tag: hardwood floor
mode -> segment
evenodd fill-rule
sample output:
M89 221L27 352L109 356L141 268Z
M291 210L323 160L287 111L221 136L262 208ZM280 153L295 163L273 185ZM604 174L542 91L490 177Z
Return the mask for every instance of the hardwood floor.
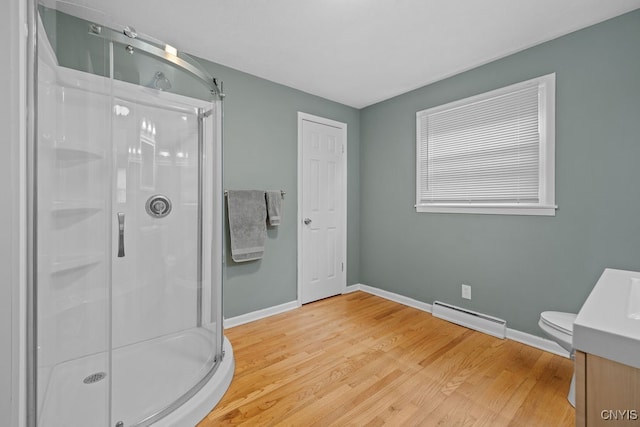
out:
M289 312L230 329L225 332L234 348L236 369L232 384L219 404L197 427L208 427L225 425L342 426L387 425L398 426L574 426L574 410L566 399L573 368L570 360L509 340L501 340L433 317L428 313L361 292L356 292L319 301Z

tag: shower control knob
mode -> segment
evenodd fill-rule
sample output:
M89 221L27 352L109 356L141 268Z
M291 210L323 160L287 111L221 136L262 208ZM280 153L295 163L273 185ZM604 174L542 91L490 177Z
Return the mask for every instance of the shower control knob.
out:
M160 200L156 200L158 201L154 201L150 209L156 213L162 212L166 209L166 205L164 201Z
M150 197L147 201L145 206L147 213L151 216L155 218L162 218L166 216L170 213L171 209L171 203L167 196L161 195L155 195Z

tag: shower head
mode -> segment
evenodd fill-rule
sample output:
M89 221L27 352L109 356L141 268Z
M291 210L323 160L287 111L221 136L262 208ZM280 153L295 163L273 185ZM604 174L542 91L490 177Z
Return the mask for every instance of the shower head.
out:
M168 78L165 76L163 72L159 71L155 73L153 83L153 87L159 90L165 91L171 89L172 85Z

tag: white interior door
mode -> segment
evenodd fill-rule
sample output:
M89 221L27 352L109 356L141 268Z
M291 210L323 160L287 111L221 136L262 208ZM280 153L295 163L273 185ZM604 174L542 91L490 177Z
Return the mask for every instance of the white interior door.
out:
M346 124L299 113L299 127L300 175L299 196L300 243L298 252L300 278L299 293L301 303L306 303L342 293L346 285L345 259L346 251L346 181L345 177L346 161Z

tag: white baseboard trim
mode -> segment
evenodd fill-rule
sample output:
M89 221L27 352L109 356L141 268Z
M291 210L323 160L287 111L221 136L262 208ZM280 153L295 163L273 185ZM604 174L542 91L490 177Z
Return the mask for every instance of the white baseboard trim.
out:
M355 284L347 287L346 293L352 292L360 290L386 299L392 301L430 313L432 312L432 305L430 304L391 292L377 288L362 284Z
M506 338L545 351L568 358L570 358L569 353L556 343L550 340L510 328L507 328Z
M538 349L568 358L570 354L553 341L530 334L509 328L507 328L506 334L506 338ZM432 305L427 303L377 288L362 284L355 284L347 287L345 293L355 292L359 290L365 292L405 305L424 311L432 313Z
M360 284L353 284L355 285L350 285L346 286L344 291L343 294L346 294L361 290L360 289Z
M248 323L268 317L289 311L301 307L297 300L286 303L237 316L227 319L225 318L223 322L225 330L233 327Z

